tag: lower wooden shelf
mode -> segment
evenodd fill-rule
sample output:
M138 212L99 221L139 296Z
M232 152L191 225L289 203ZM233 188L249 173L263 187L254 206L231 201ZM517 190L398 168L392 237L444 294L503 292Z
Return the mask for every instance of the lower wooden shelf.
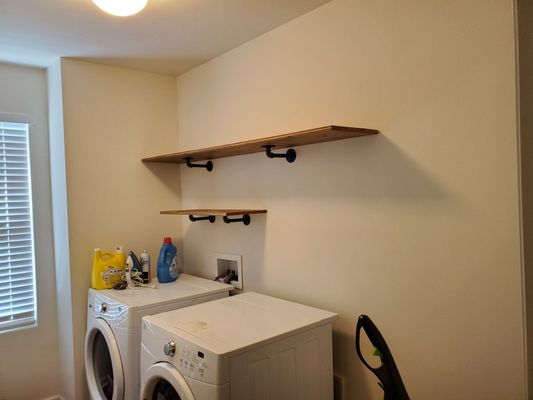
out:
M184 209L182 210L173 210L161 211L160 214L175 215L192 215L207 216L211 215L220 216L230 216L248 214L258 214L267 213L267 210L247 209Z
M267 210L249 209L183 209L181 210L172 210L160 211L160 214L171 215L188 215L191 222L207 220L212 223L216 221L216 216L222 216L224 223L243 222L244 225L249 225L251 221L250 214L262 214L267 213ZM242 218L231 218L229 217L242 215Z

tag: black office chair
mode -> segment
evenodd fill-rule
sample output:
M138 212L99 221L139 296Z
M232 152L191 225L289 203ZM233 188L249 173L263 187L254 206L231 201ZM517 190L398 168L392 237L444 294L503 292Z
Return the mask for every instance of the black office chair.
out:
M377 327L367 315L360 315L357 321L356 328L356 336L355 341L357 354L363 364L375 374L379 380L378 384L384 391L384 400L410 400L391 352ZM364 330L367 336L374 347L374 354L380 357L381 361L381 365L375 368L368 364L362 355L360 347L360 340L361 330Z

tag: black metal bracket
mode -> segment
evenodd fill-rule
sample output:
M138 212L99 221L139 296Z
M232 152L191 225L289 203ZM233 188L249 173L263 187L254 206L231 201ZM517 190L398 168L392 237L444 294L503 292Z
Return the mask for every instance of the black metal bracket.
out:
M186 162L186 165L190 168L206 168L208 172L212 171L213 167L213 163L210 161L209 161L205 164L193 164L192 162L192 158L185 158Z
M209 220L210 223L214 223L216 219L217 218L213 215L206 216L202 217L196 217L192 215L189 215L189 220L192 222L200 221L205 220Z
M223 216L223 220L224 222L230 224L228 223L239 222L243 222L244 225L249 225L251 220L250 215L248 214L243 214L242 218L235 218L231 219L227 216Z
M296 158L296 152L293 148L288 149L285 153L274 153L271 151L274 146L272 145L267 145L263 146L266 149L265 152L268 158L284 158L290 163L294 162Z

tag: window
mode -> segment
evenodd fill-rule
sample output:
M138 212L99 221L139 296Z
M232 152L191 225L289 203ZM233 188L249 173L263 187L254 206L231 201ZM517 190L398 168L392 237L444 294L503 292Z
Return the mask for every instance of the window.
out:
M30 160L29 155L29 125L25 123L0 122L0 332L33 324L37 322L34 256L33 221L32 212Z

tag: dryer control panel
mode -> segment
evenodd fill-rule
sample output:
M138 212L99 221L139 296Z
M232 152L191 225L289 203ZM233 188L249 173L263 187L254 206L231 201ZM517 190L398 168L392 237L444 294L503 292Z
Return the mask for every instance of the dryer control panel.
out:
M191 343L182 337L174 335L169 335L169 332L154 327L143 319L142 346L151 354L153 361L165 361L171 363L181 374L203 382L219 385L229 381L228 367L227 357L215 354L209 351Z
M208 373L209 369L209 363L206 359L205 352L193 349L192 349L190 345L183 347L178 355L178 367L186 371L188 375L192 377L198 376L203 379Z
M163 353L168 357L173 358L172 362L182 374L204 381L205 380L209 380L211 374L210 367L210 360L208 360L205 351L201 351L193 346L189 343L184 343L178 338L173 338L169 337L163 347Z

